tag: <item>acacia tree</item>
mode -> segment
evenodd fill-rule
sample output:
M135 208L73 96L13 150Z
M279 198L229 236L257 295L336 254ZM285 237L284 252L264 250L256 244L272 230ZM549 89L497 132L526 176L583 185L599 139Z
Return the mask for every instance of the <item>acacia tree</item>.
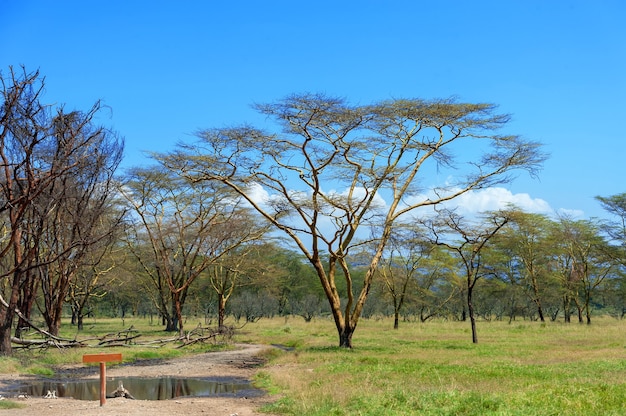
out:
M607 213L611 214L611 218L604 223L603 229L609 240L615 246L616 259L619 263L619 271L623 278L618 278L611 282L613 289L608 291L614 300L613 303L621 310L620 315L622 318L626 313L626 309L625 280L623 276L626 271L626 193L622 193L606 197L598 196L595 198L600 202L602 207Z
M404 227L401 229L397 229L390 241L379 266L378 275L382 281L384 291L392 299L394 318L394 329L398 329L400 312L406 301L413 300L418 304L420 319L423 322L431 318L445 306L456 294L454 286L448 287L442 280L447 273L447 267L443 261L443 257L437 246L428 241L423 230L413 227Z
M593 295L608 276L615 271L618 265L616 247L610 246L606 240L601 236L598 224L592 221L584 220L574 220L564 217L554 224L554 255L555 263L558 267L557 271L563 286L563 296L566 322L570 322L569 310L572 301L575 305L578 315L579 322L591 323L591 300Z
M253 243L242 244L226 253L207 268L210 284L217 296L218 312L218 327L220 330L224 328L225 317L226 313L226 304L237 288L251 284L256 280L263 280L261 276L271 273L270 270L276 269L271 265L261 260L256 253L266 247ZM243 224L239 223L235 226L240 228ZM251 227L250 223L247 227Z
M433 243L445 247L456 255L461 263L461 268L465 277L466 300L471 326L473 344L478 342L476 326L474 300L474 290L480 278L493 273L483 260L483 254L488 243L502 228L509 220L508 214L504 211L491 213L483 216L483 221L478 224L473 224L452 210L444 210L438 214L436 219L427 221L431 231Z
M540 322L545 322L545 315L543 301L546 291L552 286L548 265L552 246L549 242L550 222L544 215L523 212L518 210L512 210L510 214L510 221L494 241L495 249L502 253L502 257L507 264L509 283L521 288L535 306Z
M74 279L70 280L66 301L70 306L72 312L71 323L76 325L78 331L83 330L83 322L85 314L92 300L105 297L114 285L119 284L117 276L120 272L119 268L124 259L120 252L122 248L118 243L119 233L111 233L108 238L104 239L96 246L91 249L76 272Z
M443 249L439 246L435 246L430 249L428 256L423 259L420 266L417 271L417 303L420 321L424 322L442 313L454 300L459 294L464 292L462 285L458 280L458 275L456 272L456 262L454 258L447 250Z
M623 267L626 267L626 193L614 195L607 197L597 196L596 199L600 202L603 209L613 216L613 217L604 224L604 229L611 240L620 246L621 250L619 250L620 260Z
M612 222L610 222L609 235L618 242L626 246L626 193L622 193L607 197L597 196L595 197L601 204L602 208L615 217Z
M381 279L383 284L383 289L391 298L393 306L394 320L393 328L398 330L400 311L404 305L405 301L410 294L408 289L415 289L415 285L416 273L421 262L428 253L430 247L415 239L414 236L407 238L403 238L399 232L394 237L390 238L388 248L383 255L378 268L378 275Z
M261 238L265 230L264 225L252 218L248 210L232 199L229 189L218 183L193 183L162 167L154 167L147 169L135 169L129 176L128 182L121 188L121 192L132 208L135 216L128 230L128 246L157 290L155 304L165 322L167 331L177 331L184 336L182 312L190 286L209 266L218 262L221 257L243 244Z
M397 221L418 208L452 200L470 190L483 188L508 181L511 169L525 169L534 173L544 158L537 143L524 140L518 136L497 134L497 130L508 122L509 116L495 113L495 105L460 103L450 100L395 99L367 105L351 106L344 100L322 95L305 94L290 96L275 103L255 106L258 111L281 126L283 132L267 131L249 126L205 130L198 133L200 140L192 145L182 145L166 159L166 163L196 181L215 181L229 186L281 232L288 237L314 267L329 303L342 347L352 347L352 338L365 304L379 262ZM373 244L375 248L360 282L356 282L350 269L351 253L362 244ZM453 173L455 180L441 184L433 184L426 193L421 193L417 183L437 173ZM458 153L468 158L455 157L451 149L457 146L470 151ZM342 279L346 289L344 302L338 289L338 279Z

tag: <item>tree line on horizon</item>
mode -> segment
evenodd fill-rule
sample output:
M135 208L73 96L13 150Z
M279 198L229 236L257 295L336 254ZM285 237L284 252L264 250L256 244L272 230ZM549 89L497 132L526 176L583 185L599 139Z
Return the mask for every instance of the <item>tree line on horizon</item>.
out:
M0 354L11 355L12 343L31 327L51 337L58 336L63 316L80 329L87 315L154 315L166 329L183 335L187 319L201 317L223 327L227 316L246 321L274 315L329 316L335 321L340 346L349 348L360 317L393 316L395 329L404 320L458 319L471 321L473 342L477 342L476 319L523 319L591 322L594 311L624 316L626 293L624 287L626 194L597 198L615 222L555 218L525 212L513 207L466 219L446 204L465 193L510 181L517 169L536 175L546 157L538 143L500 132L510 120L491 104L459 103L453 100L397 99L359 106L320 94L291 95L275 103L255 106L278 127L268 131L248 125L199 131L195 143L181 144L173 152L152 155L154 166L134 168L123 174L118 172L125 141L115 132L96 123L101 102L86 111L69 111L42 104L44 80L38 73L11 68L2 77L2 105L0 109L1 207L3 226L0 238L1 287L0 312ZM422 187L427 178L447 178L428 190Z

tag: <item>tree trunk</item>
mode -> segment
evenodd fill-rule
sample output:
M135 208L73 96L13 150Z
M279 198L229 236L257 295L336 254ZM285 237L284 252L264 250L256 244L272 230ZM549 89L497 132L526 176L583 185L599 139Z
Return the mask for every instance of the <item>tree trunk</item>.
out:
M223 293L219 293L218 296L218 329L221 329L220 330L224 327L225 313L225 309L226 301L225 297Z
M399 329L399 313L397 309L395 312L394 310L394 329Z
M355 330L355 327L349 326L344 326L344 328L340 329L339 332L339 346L344 348L348 348L350 349L353 347L352 342L352 337Z
M478 343L476 324L474 309L472 300L473 286L469 286L467 296L467 303L469 316L471 324L472 337L472 341L474 344Z
M541 303L539 299L537 299L537 310L539 317L539 318L542 323L545 322L545 319Z
M11 342L12 328L15 315L15 311L19 297L21 274L19 270L14 273L11 291L11 295L8 302L8 308L0 304L0 355L8 356L12 354L12 346Z
M173 313L176 323L175 328L176 326L181 337L184 335L183 323L182 318L182 306L179 292L175 292L172 297L174 313ZM176 328L172 329L176 331Z
M168 316L163 316L163 319L165 327L165 331L168 332L172 332L177 331L177 327L176 320L174 317Z
M540 293L536 277L533 272L531 281L532 283L532 287L534 295L533 300L533 301L536 305L538 314L541 322L545 322L544 314L541 301Z
M583 306L580 305L580 303L577 298L574 298L574 302L577 309L578 321L581 325L584 321L583 316Z
M11 335L13 319L14 313L3 307L3 311L0 315L0 355L6 356L10 356L12 352Z
M78 331L82 331L84 327L83 318L84 318L82 312L79 311L77 317L77 329Z
M55 336L58 336L61 324L62 311L63 303L58 300L48 303L46 301L46 309L43 313L49 333Z
M20 298L18 301L18 308L26 319L30 319L33 306L36 294L37 288L36 284L37 280L32 272L29 272L25 282L22 285ZM18 318L18 323L15 329L15 337L20 338L22 329L31 327L29 323L21 318Z
M58 317L56 317L49 327L48 330L52 335L57 336L59 335L60 328L61 324L61 321L60 316Z

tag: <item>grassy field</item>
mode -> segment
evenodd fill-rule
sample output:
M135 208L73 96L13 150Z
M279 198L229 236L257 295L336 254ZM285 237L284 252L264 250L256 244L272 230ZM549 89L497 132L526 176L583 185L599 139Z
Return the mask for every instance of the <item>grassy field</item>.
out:
M620 415L626 414L626 322L599 317L590 325L518 321L511 324L500 322L478 322L479 344L472 344L469 323L456 322L401 323L399 330L393 330L391 320L362 320L355 334L353 350L340 349L332 320L319 320L307 323L298 318L276 318L245 325L234 338L238 342L277 344L290 348L286 351L278 349L268 354L269 363L258 374L256 383L274 395L275 401L266 411L286 415ZM0 373L23 373L53 375L53 366L64 363L80 363L82 354L94 352L83 349L61 350L49 349L44 352L16 352L13 357L0 359ZM143 340L172 337L158 326L149 325L147 321L126 319L124 323L119 320L98 320L88 326L77 338L119 331L132 325L141 332ZM169 357L224 347L203 345L181 350L170 344L156 348L152 346L110 348L107 352L121 351L127 361L143 358Z
M272 359L271 364L259 374L258 382L277 395L277 402L266 410L287 415L619 415L626 415L626 322L609 319L597 319L591 326L575 324L524 322L479 322L479 344L472 344L469 323L457 322L402 323L399 330L393 330L391 321L362 320L354 337L354 350L348 351L334 347L337 343L333 325L330 321L320 321L307 324L295 319L261 321L248 328L251 341L282 344L296 348Z

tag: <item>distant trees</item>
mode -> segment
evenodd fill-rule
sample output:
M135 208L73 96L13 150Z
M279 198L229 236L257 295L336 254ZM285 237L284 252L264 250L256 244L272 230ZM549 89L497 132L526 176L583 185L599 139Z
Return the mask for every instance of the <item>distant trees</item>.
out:
M41 288L45 306L42 311L50 333L56 335L60 326L61 310L70 286L78 271L85 263L89 249L112 234L121 221L123 213L112 214L114 173L121 160L124 143L116 134L94 122L101 109L99 101L87 112L75 111L68 112L62 107L54 110L40 102L44 84L38 72L28 73L23 67L21 71L10 68L7 75L0 77L2 84L0 114L0 214L2 218L4 234L0 237L0 259L5 266L0 277L5 283L6 290L0 306L0 354L10 354L12 326L16 312L26 324L37 290Z
M276 283L275 277L271 276L278 268L261 257L267 252L268 245L262 243L261 241L265 228L258 227L258 237L230 250L210 265L207 269L207 273L211 288L215 291L217 299L218 323L218 328L224 328L226 315L226 306L231 296L244 287L256 284L259 288L266 285L265 279L269 280L269 284Z
M378 268L378 277L383 287L383 293L390 298L392 304L394 320L393 328L398 330L400 313L404 306L411 301L418 305L420 318L423 322L431 317L447 303L454 294L455 290L447 291L444 287L447 283L446 275L441 271L446 269L441 263L437 264L437 259L441 259L437 254L438 247L428 240L424 230L418 227L398 227L389 241ZM432 296L436 291L438 295Z
M258 240L264 235L266 228L263 222L253 217L247 208L234 198L231 191L219 183L194 183L165 168L156 166L148 169L136 169L128 175L128 180L120 190L134 212L128 227L127 242L129 250L140 264L145 274L155 290L153 301L166 326L166 330L183 332L183 307L192 284L211 267L224 266L223 258L231 252L249 242Z
M575 221L568 218L561 218L555 230L554 243L556 253L553 257L557 275L562 285L563 307L566 322L570 321L570 310L575 307L578 317L578 321L582 323L584 318L588 324L591 323L592 306L591 301L594 294L602 283L617 267L617 257L615 247L611 247L604 238L600 235L597 223L590 221L581 220Z
M550 254L553 248L550 237L552 228L550 220L543 215L528 213L514 209L509 211L510 217L508 223L494 239L493 249L499 255L500 265L496 267L498 276L514 291L519 293L532 302L536 311L539 320L544 323L546 314L544 298L552 294L548 291L554 287L554 279L549 267L550 259ZM523 299L512 299L516 296L512 294L509 314L510 320L514 318L518 307L525 307Z
M507 181L509 172L515 169L524 169L534 173L544 158L537 143L526 141L517 136L496 134L497 130L508 122L509 116L495 113L495 106L488 104L457 103L451 100L426 101L397 99L368 105L351 106L343 100L321 95L293 95L273 104L257 105L256 109L282 127L282 133L268 132L249 126L207 130L198 133L201 142L182 147L165 162L195 181L219 182L229 187L244 199L302 252L315 269L329 304L342 347L352 347L352 339L386 245L399 219L417 211L419 207L433 206L453 199L472 189L479 189ZM365 242L376 247L361 281L356 282L350 268L350 254ZM437 185L426 194L421 193L418 184L420 176L438 172L444 176L448 168L454 173L454 181ZM468 157L461 161L451 150L455 146L473 150L457 153ZM338 289L337 279L344 280L346 289L344 301Z
M460 273L465 277L465 287L466 299L471 326L473 344L478 342L476 325L476 317L474 299L474 290L480 278L493 274L488 262L484 261L484 255L488 244L507 223L509 219L508 213L503 211L485 214L480 221L469 221L452 210L440 211L435 219L427 221L430 230L432 242L445 248L454 253L460 264Z

